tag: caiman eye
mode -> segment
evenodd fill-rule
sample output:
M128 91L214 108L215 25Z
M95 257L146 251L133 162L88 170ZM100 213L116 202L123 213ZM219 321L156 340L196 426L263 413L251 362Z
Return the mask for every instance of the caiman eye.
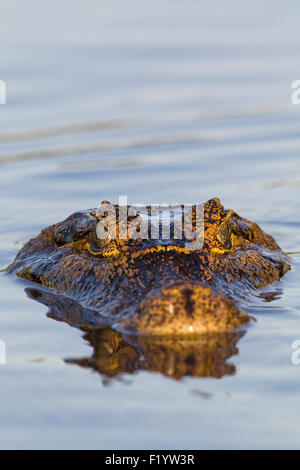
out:
M227 221L221 225L221 226L217 235L217 238L222 245L223 245L225 249L230 250L232 247L232 242L231 238L232 232L232 228L231 224Z
M110 233L108 227L101 223L102 222L97 222L99 223L95 224L91 231L90 237L90 241L88 250L93 254L100 254L104 247L110 242L111 238Z
M100 221L92 228L89 242L86 247L89 253L93 255L99 255L103 257L111 257L118 256L120 253L116 243L114 231L114 227L108 227L108 225Z

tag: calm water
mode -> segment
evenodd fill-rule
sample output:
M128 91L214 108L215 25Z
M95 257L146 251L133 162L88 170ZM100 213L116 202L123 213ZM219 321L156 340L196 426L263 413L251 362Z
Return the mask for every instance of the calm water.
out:
M262 296L252 300L246 311L258 317L237 344L238 352L228 360L237 371L220 379L189 377L175 380L157 372L142 371L118 376L109 380L89 367L79 367L94 352L80 330L47 317L47 307L28 298L23 291L29 284L4 274L0 274L0 337L7 345L7 365L0 365L0 448L300 448L300 367L291 364L291 343L300 338L300 134L300 106L291 105L291 81L300 79L299 58L299 2L273 2L248 2L210 2L204 6L193 0L179 3L170 0L145 2L129 1L45 2L12 0L1 5L0 56L0 78L7 84L7 105L0 105L0 267L6 267L25 241L45 227L78 210L97 206L102 199L117 201L118 195L127 194L130 202L151 203L179 203L202 202L217 195L227 207L257 222L276 237L285 251L293 253L293 268L282 281L268 290L277 294L272 302L264 302Z

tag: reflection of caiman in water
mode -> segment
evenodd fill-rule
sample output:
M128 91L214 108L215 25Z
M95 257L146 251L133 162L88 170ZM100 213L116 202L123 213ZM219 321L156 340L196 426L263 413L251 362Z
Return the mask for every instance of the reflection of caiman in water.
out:
M78 328L84 332L84 338L94 350L91 357L76 359L66 359L66 363L75 364L87 368L91 368L103 376L105 384L109 378L117 377L123 373L132 374L137 371L144 370L161 373L166 376L179 379L185 376L200 377L213 377L220 378L226 375L235 373L235 365L226 362L231 356L238 353L236 345L240 338L244 335L245 331L232 331L215 334L202 335L193 337L149 337L142 335L126 335L104 326L93 326L92 322L95 312L86 310L78 303L38 288L26 288L27 295L49 307L47 316L56 320L66 322ZM86 320L90 318L91 324Z
M84 329L87 338L95 349L91 359L81 361L81 365L88 365L107 375L113 375L117 372L141 369L156 370L177 378L186 375L220 377L233 371L232 366L226 365L226 359L237 352L235 345L242 333L238 328L246 324L251 318L239 309L239 301L247 299L253 291L276 282L290 268L289 261L272 237L261 230L258 225L240 217L231 210L225 210L218 199L213 199L204 204L204 242L201 248L194 250L186 250L184 232L181 239L157 240L143 238L129 239L117 239L111 236L118 226L118 206L115 206L117 217L114 221L90 211L75 213L64 221L43 230L41 234L27 243L7 270L23 278L42 284L48 290L30 291L31 295L50 306L50 315ZM103 223L103 231L108 235L103 239L98 239L96 227Z

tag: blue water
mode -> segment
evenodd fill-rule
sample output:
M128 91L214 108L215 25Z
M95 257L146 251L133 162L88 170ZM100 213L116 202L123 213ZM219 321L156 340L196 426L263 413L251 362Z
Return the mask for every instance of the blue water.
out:
M186 377L178 381L156 372L142 371L108 380L91 369L69 364L65 359L88 358L93 354L81 331L47 317L47 307L28 298L23 291L29 284L4 274L0 274L0 339L6 342L8 364L0 366L0 448L299 448L300 367L291 363L292 342L300 338L300 196L300 107L291 103L291 82L299 78L300 7L297 2L211 2L204 4L191 0L181 3L169 0L145 2L130 0L43 3L32 0L23 3L13 0L1 5L0 54L0 77L7 85L7 105L0 105L0 269L7 265L26 241L40 230L78 210L97 206L104 198L116 203L119 195L127 194L129 202L150 203L180 203L203 202L214 196L241 215L254 220L275 237L284 250L293 254L293 268L275 288L280 294L274 302L252 301L246 310L257 318L237 345L239 352L227 361L236 366L236 373L219 378Z

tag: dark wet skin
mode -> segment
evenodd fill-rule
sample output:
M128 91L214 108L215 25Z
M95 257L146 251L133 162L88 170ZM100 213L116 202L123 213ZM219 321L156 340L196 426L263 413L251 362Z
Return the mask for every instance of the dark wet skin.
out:
M99 240L96 234L96 226L102 219L93 211L77 212L62 222L47 228L24 246L8 269L22 278L39 283L49 289L36 291L39 295L31 295L50 307L54 315L84 330L88 341L94 346L93 367L110 375L103 363L103 341L116 346L109 346L112 363L119 363L120 357L128 357L126 364L134 364L133 369L146 368L179 378L185 375L206 376L221 376L230 372L225 360L235 352L235 345L242 334L240 328L249 322L250 317L241 311L239 305L241 300L245 301L256 290L278 281L290 268L289 260L271 236L263 232L257 224L239 216L233 210L225 210L217 198L208 201L204 207L204 245L198 250L185 250L184 240L146 240L141 238L122 240L114 239L110 236L119 220L104 225L108 235L105 240ZM73 311L80 310L80 321L70 313L70 302L74 302ZM127 368L119 364L114 370L121 370ZM123 344L125 334L132 339ZM174 368L168 362L171 354ZM144 356L142 367L138 358ZM49 295L56 299L49 303ZM209 361L213 354L216 359Z

